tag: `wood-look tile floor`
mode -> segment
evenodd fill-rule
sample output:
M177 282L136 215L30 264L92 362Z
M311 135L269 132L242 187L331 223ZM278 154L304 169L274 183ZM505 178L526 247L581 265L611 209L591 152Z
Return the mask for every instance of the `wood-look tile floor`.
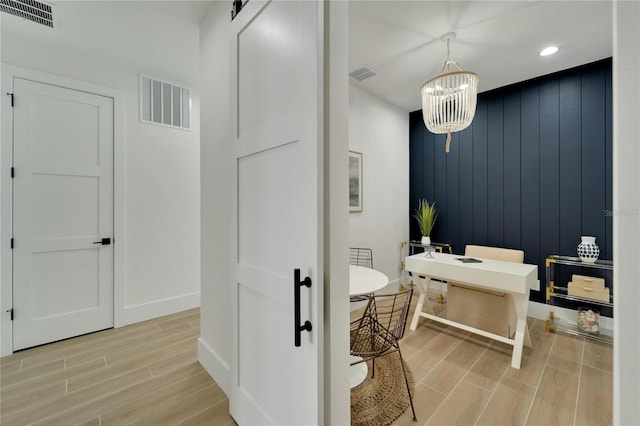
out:
M416 384L415 404L418 422L412 422L410 408L392 425L533 425L578 425L613 425L613 349L611 345L561 333L546 333L544 321L528 318L532 348L525 348L520 370L510 368L512 347L422 318L414 332L409 329L412 309L405 335L400 344L403 355L411 370ZM436 312L446 310L446 305L434 304Z
M197 338L199 334L199 310L195 309L121 328L108 330L19 352L0 360L0 425L236 425L228 411L228 399L197 361ZM510 368L511 347L422 319L416 331L407 331L401 343L403 354L412 371L416 384L415 404L419 422L412 422L409 409L393 425L612 425L612 346L561 334L546 334L543 321L529 319L533 349L525 348L521 370Z
M197 361L197 339L200 333L200 310L195 309L116 329L107 330L19 352L0 360L0 423L4 426L21 425L236 425L228 412L228 400L219 387Z

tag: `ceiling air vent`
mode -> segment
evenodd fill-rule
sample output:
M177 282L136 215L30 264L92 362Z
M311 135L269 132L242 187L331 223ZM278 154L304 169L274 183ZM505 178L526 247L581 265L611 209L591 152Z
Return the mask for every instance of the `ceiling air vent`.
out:
M52 28L54 28L54 20L55 6L35 0L0 0L0 11Z
M362 67L350 73L349 74L350 77L358 81L362 81L369 78L374 76L378 74L377 73L367 65L363 65Z

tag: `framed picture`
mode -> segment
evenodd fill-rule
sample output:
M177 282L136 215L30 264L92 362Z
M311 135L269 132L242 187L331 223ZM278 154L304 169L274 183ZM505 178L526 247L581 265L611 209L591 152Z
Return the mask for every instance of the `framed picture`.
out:
M363 209L363 166L362 162L363 158L363 154L359 152L349 151L349 212L361 212Z

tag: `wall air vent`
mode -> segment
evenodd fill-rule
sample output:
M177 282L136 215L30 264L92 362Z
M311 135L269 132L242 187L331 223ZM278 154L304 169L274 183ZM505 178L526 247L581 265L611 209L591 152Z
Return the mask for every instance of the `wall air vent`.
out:
M362 67L350 73L349 74L350 77L358 81L362 81L378 74L372 69L372 68L367 65L363 65Z
M50 4L34 0L0 0L0 11L6 13L52 28L54 28L55 20L55 6Z
M148 124L154 124L173 127L187 130L191 130L191 90L179 84L171 83L140 74L140 122Z

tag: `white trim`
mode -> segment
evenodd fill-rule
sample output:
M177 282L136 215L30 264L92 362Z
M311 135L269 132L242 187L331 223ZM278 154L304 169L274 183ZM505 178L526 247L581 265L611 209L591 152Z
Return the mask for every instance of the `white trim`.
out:
M12 254L8 242L11 237L12 223L12 185L9 171L12 164L12 109L10 105L10 97L4 94L13 92L13 79L17 77L112 98L114 102L114 147L113 175L114 179L113 198L114 222L114 327L123 324L125 278L124 271L125 201L124 194L125 170L124 166L125 160L125 95L122 90L17 66L11 64L1 63L2 76L0 81L2 98L0 112L0 120L2 124L0 148L0 275L0 357L13 353L13 340L11 323L7 310L11 308L13 296L12 291Z
M401 284L406 286L407 285L401 277L397 279L389 282L386 286L379 290L374 293L379 294L385 294L394 293L399 291L399 287ZM366 299L362 301L352 302L349 303L349 307L350 311L353 311L365 307L367 302Z
M529 301L528 306L528 317L529 317L544 321L549 319L549 313L553 310L555 318L565 319L576 322L577 318L577 310L560 307L538 302ZM603 334L609 335L613 335L614 325L613 319L605 316L600 316L599 321L599 325Z
M613 259L615 266L612 279L616 286L613 296L613 302L615 306L613 362L613 424L618 425L640 424L640 365L637 360L640 353L640 335L638 328L640 317L638 306L640 299L640 288L637 284L640 271L638 260L640 253L640 194L638 190L640 153L638 142L640 134L640 53L637 48L640 37L640 3L632 1L614 1L613 6L613 124L613 211L615 215L613 222Z
M12 309L12 252L8 243L12 235L12 184L10 176L10 169L12 165L12 123L11 98L5 94L13 92L12 77L1 63L2 68L0 86L1 86L0 117L1 123L0 132L0 243L0 258L0 356L12 354L12 325L7 310Z
M399 291L399 287L403 282L404 281L400 278L394 280L389 282L386 286L376 292L377 294L381 294L394 293Z
M570 309L533 301L529 301L528 306L527 317L545 321L549 318L549 313L553 310L556 317L567 319L574 321L577 314L577 310ZM380 294L396 292L400 284L408 287L411 277L403 277L389 282L389 284L376 293ZM604 334L611 335L614 329L614 323L612 318L600 316L600 327L605 331ZM446 296L447 288L445 283L435 280L431 280L430 289L435 293L441 292ZM366 302L356 302L350 304L350 310L354 310L364 306ZM417 288L414 292L417 294Z
M224 361L224 358L217 353L209 344L200 337L198 340L198 360L204 368L220 387L225 394L229 395L230 368L228 363Z
M196 308L200 306L200 292L195 292L189 294L148 302L141 304L128 306L124 307L120 323L116 327L127 325L180 312L191 309Z

